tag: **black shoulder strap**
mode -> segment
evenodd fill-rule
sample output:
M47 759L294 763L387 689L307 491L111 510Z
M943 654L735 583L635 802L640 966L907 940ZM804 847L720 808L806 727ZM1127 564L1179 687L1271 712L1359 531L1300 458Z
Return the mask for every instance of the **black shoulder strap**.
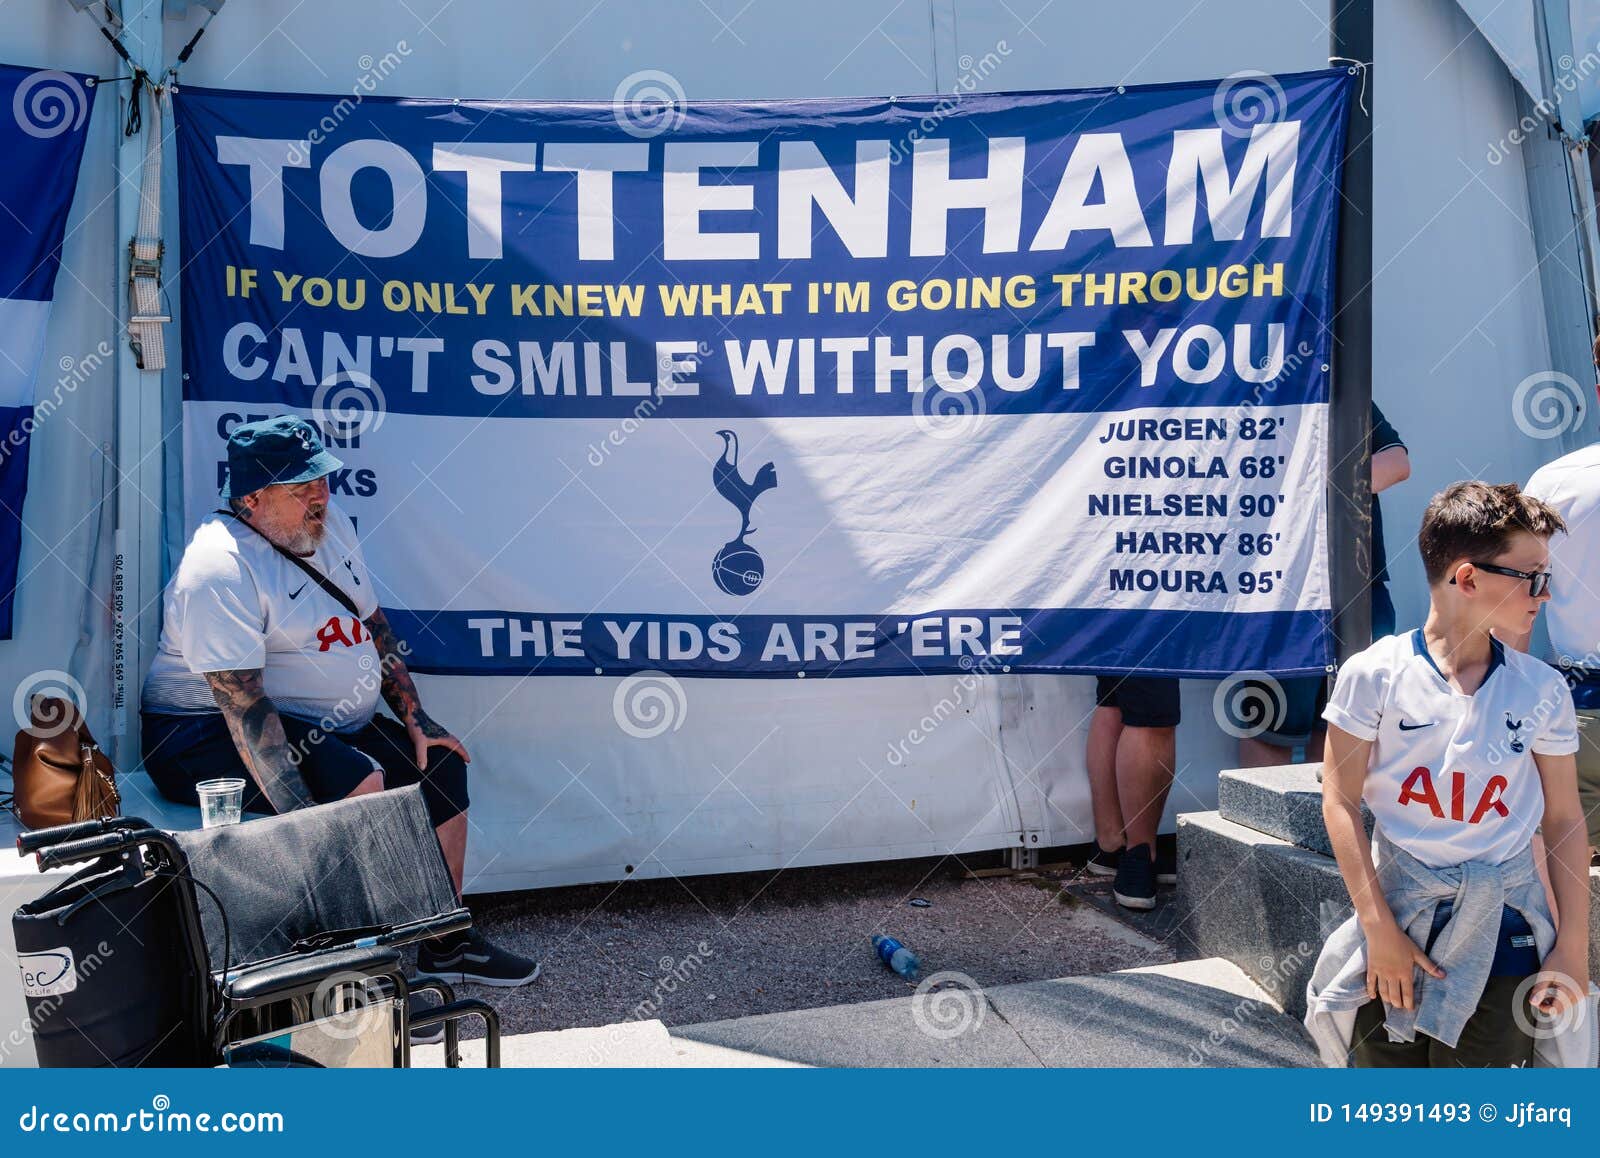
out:
M360 620L361 615L354 601L330 579L311 565L304 559L286 550L274 543L246 520L241 519L231 510L218 508L215 513L232 518L236 522L251 529L255 533L259 535L277 552L309 576L312 581L349 611L351 615Z

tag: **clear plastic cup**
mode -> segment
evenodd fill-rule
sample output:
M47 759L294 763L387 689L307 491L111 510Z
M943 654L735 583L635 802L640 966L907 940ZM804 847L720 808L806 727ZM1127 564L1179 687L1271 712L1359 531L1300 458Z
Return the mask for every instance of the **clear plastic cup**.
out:
M203 829L236 824L240 821L245 780L238 778L219 778L199 782L196 787L201 812Z

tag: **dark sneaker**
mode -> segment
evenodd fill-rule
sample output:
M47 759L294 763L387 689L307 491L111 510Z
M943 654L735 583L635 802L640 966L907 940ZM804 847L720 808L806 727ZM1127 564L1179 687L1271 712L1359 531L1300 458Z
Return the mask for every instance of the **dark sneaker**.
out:
M516 987L530 983L538 977L541 967L538 962L492 945L474 928L453 938L424 941L419 947L416 973L421 977L431 977L451 983L472 983L498 987Z
M1154 861L1155 865L1155 877L1158 884L1174 885L1177 883L1177 867L1175 850L1165 851L1158 846Z
M1098 876L1114 876L1116 872L1120 850L1113 850L1107 851L1096 842L1096 850L1085 864L1085 869L1091 874Z
M1150 910L1155 907L1156 895L1156 883L1155 864L1148 844L1141 844L1123 849L1119 859L1113 889L1113 895L1117 903L1127 908L1138 910Z

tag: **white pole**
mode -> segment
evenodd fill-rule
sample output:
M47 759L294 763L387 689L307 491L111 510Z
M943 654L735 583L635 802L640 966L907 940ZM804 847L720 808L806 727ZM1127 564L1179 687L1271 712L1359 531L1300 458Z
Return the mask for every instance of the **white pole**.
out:
M160 614L162 518L162 372L140 370L127 341L129 252L126 244L138 231L145 146L142 136L124 137L118 129L116 163L117 184L116 204L119 340L116 380L116 479L113 598L120 599L120 616L114 608L113 701L113 756L119 771L130 772L139 762L137 709L140 683L155 644ZM152 77L160 78L162 58L162 0L122 0L123 41L132 59ZM116 85L124 120L133 85ZM163 263L169 274L175 266L175 253Z

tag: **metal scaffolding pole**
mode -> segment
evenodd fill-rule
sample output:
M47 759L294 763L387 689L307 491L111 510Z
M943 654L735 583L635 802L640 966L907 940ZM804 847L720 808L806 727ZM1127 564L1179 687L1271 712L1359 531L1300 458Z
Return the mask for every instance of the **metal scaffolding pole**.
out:
M1371 603L1366 593L1371 577L1371 522L1370 417L1372 390L1372 248L1373 161L1371 109L1375 109L1372 68L1363 76L1365 100L1352 104L1344 162L1336 273L1337 292L1334 318L1328 495L1330 582L1338 660L1342 662L1371 643ZM1374 60L1373 0L1330 0L1330 55L1367 63Z

